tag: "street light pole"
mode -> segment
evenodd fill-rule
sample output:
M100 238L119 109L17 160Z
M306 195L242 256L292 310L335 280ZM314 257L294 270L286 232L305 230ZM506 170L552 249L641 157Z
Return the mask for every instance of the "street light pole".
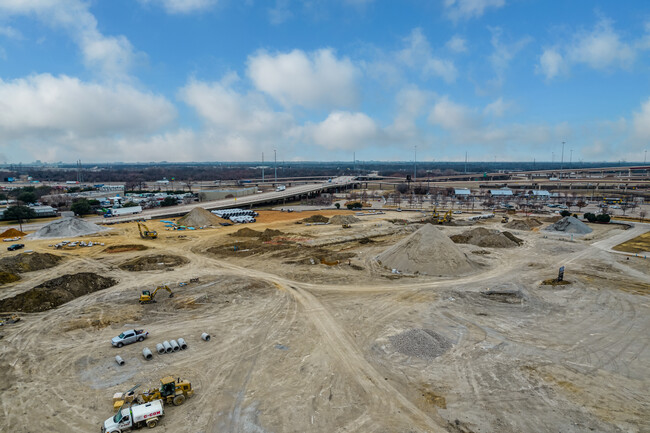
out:
M417 170L416 166L417 162L417 145L415 145L414 148L414 173L413 180L415 183L417 176Z
M264 172L264 152L262 152L262 183L264 183L264 177L265 179Z
M561 155L560 174L560 178L562 177L562 173L561 172L563 168L563 159L564 151L565 141L562 141L562 151Z
M571 166L572 161L572 157L573 149L571 149L570 152L570 157L569 166Z
M277 151L278 150L274 149L274 179L276 185L277 183Z

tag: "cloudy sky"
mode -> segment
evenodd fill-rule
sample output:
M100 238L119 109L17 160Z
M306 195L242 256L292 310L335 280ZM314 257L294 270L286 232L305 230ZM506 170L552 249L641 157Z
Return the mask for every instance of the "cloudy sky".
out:
M645 148L650 147L650 3L646 0L401 0L0 0L0 162L63 161L248 161L273 158L274 148L280 160L352 160L354 151L359 160L412 160L417 147L417 160L463 160L467 151L471 160L558 160L565 140L565 161L643 161Z

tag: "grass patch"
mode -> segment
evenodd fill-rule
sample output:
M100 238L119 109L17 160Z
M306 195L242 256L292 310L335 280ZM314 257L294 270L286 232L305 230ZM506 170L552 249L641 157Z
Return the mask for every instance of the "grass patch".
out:
M614 250L624 252L633 253L637 253L646 252L650 251L650 232L647 232L637 237L620 244L613 247Z

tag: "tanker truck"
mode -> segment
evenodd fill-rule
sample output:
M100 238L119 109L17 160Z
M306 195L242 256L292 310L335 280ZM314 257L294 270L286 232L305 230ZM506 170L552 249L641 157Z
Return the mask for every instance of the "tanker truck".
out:
M114 416L107 419L104 423L101 429L101 433L121 433L128 430L140 428L146 426L153 429L164 415L163 404L163 400L156 400L148 403L126 407L122 407Z

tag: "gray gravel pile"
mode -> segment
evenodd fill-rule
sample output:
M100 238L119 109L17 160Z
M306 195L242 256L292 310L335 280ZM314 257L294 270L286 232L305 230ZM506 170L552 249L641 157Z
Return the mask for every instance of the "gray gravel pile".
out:
M396 350L404 355L427 359L432 359L442 355L453 346L451 342L444 337L430 330L424 329L411 329L389 337L389 341Z
M571 234L587 234L592 232L592 229L584 223L576 218L571 216L568 216L563 218L555 223L543 229L545 231L555 232L559 232Z
M109 229L75 217L66 217L59 220L56 220L46 225L34 233L27 236L30 239L67 238L92 234L107 230Z

